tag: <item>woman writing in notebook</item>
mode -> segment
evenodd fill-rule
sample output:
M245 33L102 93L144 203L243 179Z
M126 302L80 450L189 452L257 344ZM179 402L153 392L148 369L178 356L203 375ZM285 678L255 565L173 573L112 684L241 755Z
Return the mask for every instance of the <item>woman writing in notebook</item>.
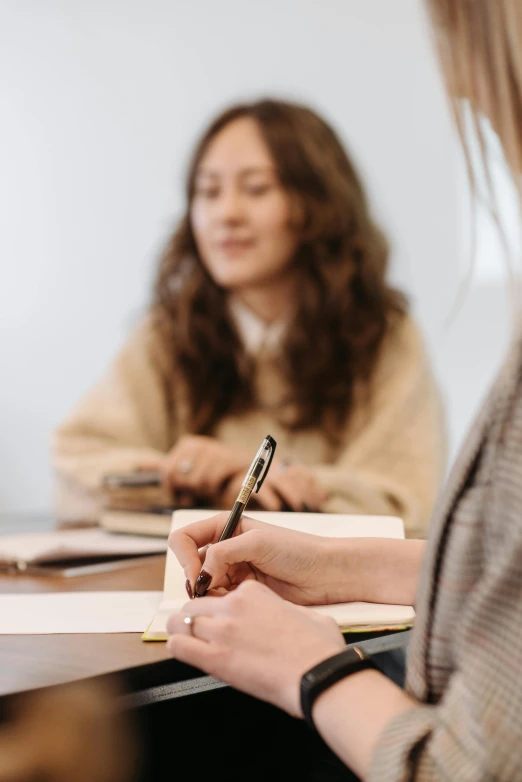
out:
M471 431L433 519L429 541L321 540L244 519L238 536L210 547L203 564L212 588L230 592L223 597L205 597L191 602L169 620L171 654L297 716L307 718L346 766L362 778L376 782L522 781L522 340L519 328L505 363ZM485 113L499 135L519 193L522 162L522 8L518 0L428 0L445 74L460 129L463 119L462 97L467 99L476 119L476 131L481 134L480 115ZM332 621L306 612L301 605L354 600L416 604L417 618L409 651L406 690L400 689L355 653L339 656L345 641ZM225 520L218 516L176 533L170 543L194 586L202 565L197 550L216 540ZM233 715L221 714L213 724L225 723ZM278 745L281 758L286 751L283 741Z
M99 509L103 474L146 468L160 468L176 504L206 503L212 508L231 504L253 453L267 431L277 439L279 464L274 465L257 501L264 510L297 509L401 515L410 536L422 535L443 470L444 432L440 403L418 330L409 315L404 297L386 283L388 252L385 238L373 220L357 172L331 128L310 109L278 101L268 100L231 108L212 123L195 150L187 180L187 211L166 248L159 268L149 317L139 326L102 381L84 398L54 439L54 463L59 480L58 513L65 518L96 516Z

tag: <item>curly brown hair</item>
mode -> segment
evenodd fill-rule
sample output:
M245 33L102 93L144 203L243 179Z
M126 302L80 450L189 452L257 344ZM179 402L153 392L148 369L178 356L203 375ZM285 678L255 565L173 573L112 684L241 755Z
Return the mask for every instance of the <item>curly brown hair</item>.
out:
M172 372L183 372L191 405L191 432L208 435L227 413L247 411L255 405L248 357L226 307L227 293L215 283L199 257L189 216L198 168L210 141L229 124L240 118L254 118L272 155L281 185L300 205L299 245L293 261L300 278L293 319L281 347L280 365L293 411L292 420L285 423L292 428L322 427L334 442L353 408L355 383L369 384L384 337L406 315L406 297L386 283L389 250L386 239L372 219L362 183L335 132L311 109L279 100L268 99L234 106L217 117L197 144L188 172L186 187L187 210L163 254L155 282L152 310L165 351L172 357Z

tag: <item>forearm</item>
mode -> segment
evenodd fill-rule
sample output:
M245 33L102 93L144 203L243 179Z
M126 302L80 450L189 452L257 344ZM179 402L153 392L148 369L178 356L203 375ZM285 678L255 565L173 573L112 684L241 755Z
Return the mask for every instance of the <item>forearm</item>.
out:
M416 703L398 687L376 670L368 670L357 673L342 680L321 694L314 705L313 712L314 722L320 734L336 755L363 780L367 777L373 751L383 730L392 718L409 709L416 707Z
M418 580L426 545L425 541L372 538L333 538L326 541L328 562L326 587L327 597L326 602L331 603L351 601L360 601L404 605L414 605Z

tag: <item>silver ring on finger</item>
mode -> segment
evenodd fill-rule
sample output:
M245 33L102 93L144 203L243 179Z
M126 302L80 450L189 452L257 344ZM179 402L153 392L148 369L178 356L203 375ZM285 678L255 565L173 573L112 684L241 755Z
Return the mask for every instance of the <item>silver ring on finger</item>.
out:
M188 474L192 471L193 467L194 466L192 461L188 459L184 459L182 460L181 460L178 466L178 471L183 474Z
M184 623L187 627L189 632L192 637L195 637L195 617L191 616L185 616L183 620Z

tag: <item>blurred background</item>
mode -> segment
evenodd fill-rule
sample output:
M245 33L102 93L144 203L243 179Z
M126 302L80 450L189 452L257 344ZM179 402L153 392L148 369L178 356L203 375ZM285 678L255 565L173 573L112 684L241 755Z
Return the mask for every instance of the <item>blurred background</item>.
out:
M182 209L184 164L197 134L216 111L233 101L269 95L299 100L320 111L333 124L354 155L365 178L378 216L393 243L392 278L408 292L426 337L445 396L453 455L498 363L507 338L508 306L500 246L485 210L478 211L478 251L473 278L467 282L471 220L465 173L419 0L265 0L261 3L227 0L0 0L0 513L44 513L52 507L52 484L48 447L50 433L103 370L145 308L158 253ZM511 206L498 158L500 206L509 215Z

